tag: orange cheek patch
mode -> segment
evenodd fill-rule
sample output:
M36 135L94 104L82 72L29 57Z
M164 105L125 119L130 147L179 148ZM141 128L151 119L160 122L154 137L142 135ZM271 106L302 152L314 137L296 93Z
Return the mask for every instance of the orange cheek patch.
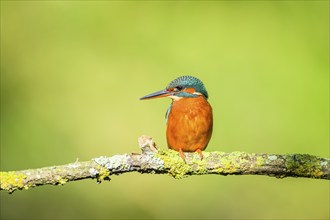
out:
M195 89L193 88L186 88L182 91L192 94L195 92Z

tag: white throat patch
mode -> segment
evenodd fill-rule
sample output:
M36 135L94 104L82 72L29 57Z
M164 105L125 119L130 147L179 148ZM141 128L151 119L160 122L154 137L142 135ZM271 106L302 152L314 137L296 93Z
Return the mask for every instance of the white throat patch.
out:
M184 97L172 96L167 96L169 97L175 101L177 101L183 98Z

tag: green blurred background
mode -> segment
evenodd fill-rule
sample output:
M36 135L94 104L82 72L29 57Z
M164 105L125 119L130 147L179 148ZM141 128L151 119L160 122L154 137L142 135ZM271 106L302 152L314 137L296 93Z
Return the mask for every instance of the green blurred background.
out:
M164 114L171 100L139 101L139 97L164 88L171 80L181 75L190 74L198 77L206 84L214 111L214 134L207 151L236 151L278 153L306 153L329 158L329 1L247 2L234 1L188 2L144 1L135 2L97 1L1 1L1 170L6 171L65 164L73 162L78 158L82 161L103 155L111 155L138 151L137 138L143 134L152 136L160 148L166 148ZM145 175L131 173L112 178L112 181L99 184L92 180L67 183L63 186L45 186L15 193L11 195L1 191L1 219L86 218L90 219L105 218L198 218L230 218L277 219L286 218L329 219L329 181L308 179L277 179L264 176L196 176L178 180L165 175Z

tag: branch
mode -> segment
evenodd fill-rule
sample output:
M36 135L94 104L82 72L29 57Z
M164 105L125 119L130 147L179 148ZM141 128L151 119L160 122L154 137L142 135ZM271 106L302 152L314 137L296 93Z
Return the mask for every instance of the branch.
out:
M90 178L95 179L100 183L104 180L110 180L110 176L131 172L135 172L157 174L169 174L175 178L179 179L186 176L195 175L215 174L222 175L266 175L279 178L290 177L300 177L330 180L330 159L304 154L261 154L241 152L233 152L229 153L219 152L203 152L204 158L202 161L198 154L190 153L185 153L186 157L186 162L179 157L177 152L172 150L158 151L155 144L152 139L146 136L141 136L138 142L143 153L135 153L119 155L108 157L103 156L84 162L76 162L64 165L47 167L20 171L0 172L0 190L5 190L11 193L18 189L28 189L32 187L49 184L54 185L62 185L67 182Z

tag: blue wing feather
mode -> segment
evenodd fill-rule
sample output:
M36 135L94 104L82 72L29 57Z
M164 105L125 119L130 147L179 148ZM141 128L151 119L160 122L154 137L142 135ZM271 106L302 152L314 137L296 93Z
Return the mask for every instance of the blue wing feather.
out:
M168 117L170 113L172 106L172 102L166 112L165 116L166 120L166 124L168 120Z

